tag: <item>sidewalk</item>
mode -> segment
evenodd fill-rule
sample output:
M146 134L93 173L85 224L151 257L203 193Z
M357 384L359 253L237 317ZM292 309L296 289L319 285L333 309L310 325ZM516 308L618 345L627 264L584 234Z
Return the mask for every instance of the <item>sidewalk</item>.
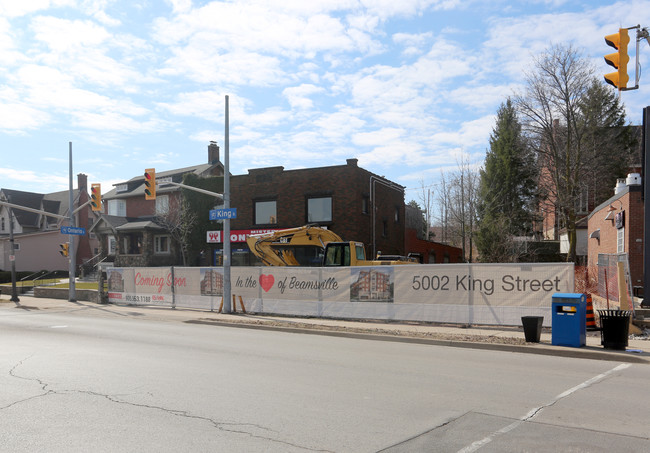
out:
M200 310L167 308L148 306L102 305L90 302L71 302L64 300L20 296L19 306L9 301L6 295L0 298L0 310L54 311L91 310L98 316L131 316L137 319L147 319L171 322L180 322L227 327L270 329L305 334L331 335L385 341L395 341L468 348L506 351L580 358L650 364L650 332L646 331L644 336L629 337L627 351L605 350L601 344L601 333L597 331L587 331L586 346L580 348L553 346L551 329L545 327L541 334L540 343L526 343L522 327L509 326L466 326L445 324L369 321L290 317L240 313L224 314Z

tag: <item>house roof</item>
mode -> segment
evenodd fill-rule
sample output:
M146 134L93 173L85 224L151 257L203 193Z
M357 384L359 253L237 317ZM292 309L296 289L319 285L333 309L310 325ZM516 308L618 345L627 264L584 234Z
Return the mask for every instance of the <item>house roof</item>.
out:
M144 196L144 171L142 175L134 177L125 182L114 184L114 188L102 196L106 200L112 199L129 198L135 196ZM215 168L224 168L220 161L214 165L209 163L192 166L160 172L156 172L156 179L159 180L163 178L171 178L173 182L181 182L185 174L191 173L199 176L208 174ZM180 188L173 186L161 186L157 188L157 193L166 193L178 191ZM118 187L122 187L126 185L127 189L118 191Z
M147 229L152 230L159 230L164 231L165 229L153 221L151 220L142 220L136 221L126 223L116 228L117 232L134 231L138 231Z
M2 188L0 191L10 203L34 209L42 210L48 212L59 215L65 215L68 213L69 199L69 191L64 191L44 194L7 189ZM14 208L13 212L17 222L23 227L31 227L38 228L41 214L26 211ZM79 193L79 189L73 189L73 200L77 200Z
M631 191L641 191L643 186L637 185L628 185L623 188L616 194L598 206L589 214L588 219L591 219L595 214L603 209L607 208L610 204L627 194Z
M116 233L121 232L147 229L164 230L164 228L154 222L152 217L140 217L136 218L106 215L102 214L99 220L92 225L89 229L90 233L98 228L102 222Z

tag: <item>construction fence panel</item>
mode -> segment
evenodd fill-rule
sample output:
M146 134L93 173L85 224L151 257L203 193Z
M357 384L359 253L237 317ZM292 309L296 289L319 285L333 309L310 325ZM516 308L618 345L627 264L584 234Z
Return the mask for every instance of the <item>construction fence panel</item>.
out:
M571 263L537 263L529 264L447 264L328 268L264 267L231 267L231 293L243 302L247 311L268 314L341 318L499 325L521 325L521 316L544 316L544 325L551 325L551 296L558 292L572 292L574 288L574 269ZM221 304L223 295L223 268L115 268L109 276L109 302L151 304L214 310Z

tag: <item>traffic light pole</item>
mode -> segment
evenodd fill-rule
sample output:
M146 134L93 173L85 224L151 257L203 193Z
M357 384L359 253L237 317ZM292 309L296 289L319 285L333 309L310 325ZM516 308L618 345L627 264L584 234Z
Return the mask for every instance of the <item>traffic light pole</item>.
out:
M75 242L74 241L73 235L68 235L69 239L69 300L71 302L76 302L76 287L75 285L76 273L75 269L76 265ZM74 201L73 186L73 176L72 153L72 142L69 142L69 220L70 226L74 228L75 224L73 205Z
M10 244L10 256L13 257L11 260L12 291L12 296L10 300L13 302L18 303L20 300L17 295L16 280L15 255L15 250L13 228L14 218L13 211L10 207L8 210L9 216L9 222Z

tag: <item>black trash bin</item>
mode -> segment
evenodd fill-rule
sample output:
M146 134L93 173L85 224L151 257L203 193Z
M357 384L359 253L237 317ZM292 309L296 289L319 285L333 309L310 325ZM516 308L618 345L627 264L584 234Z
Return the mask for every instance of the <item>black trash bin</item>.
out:
M539 343L542 329L543 320L543 316L523 316L521 318L525 336L525 341Z
M598 310L601 326L601 343L605 349L625 350L628 344L629 327L630 321L631 311L625 310Z

